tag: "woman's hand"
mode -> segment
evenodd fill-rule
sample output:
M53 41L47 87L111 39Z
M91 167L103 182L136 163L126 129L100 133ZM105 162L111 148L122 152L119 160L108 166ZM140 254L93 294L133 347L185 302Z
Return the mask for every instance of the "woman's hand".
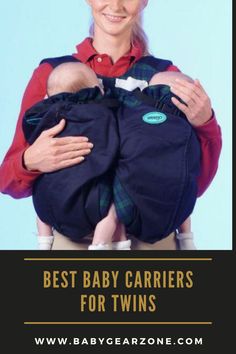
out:
M182 101L186 103L186 105L182 103L174 97L172 97L172 101L186 116L191 125L195 127L200 126L206 123L211 118L212 114L211 103L210 99L198 80L195 80L191 83L181 79L176 79L174 83L171 83L171 92L178 96Z
M44 173L56 171L61 169L67 167L78 164L84 160L84 156L89 154L93 146L94 145L88 142L88 138L84 137L54 137L58 134L64 129L66 123L64 119L62 119L59 124L50 129L43 132L40 135L30 147L25 151L24 156L24 164L27 170L32 171L38 171Z

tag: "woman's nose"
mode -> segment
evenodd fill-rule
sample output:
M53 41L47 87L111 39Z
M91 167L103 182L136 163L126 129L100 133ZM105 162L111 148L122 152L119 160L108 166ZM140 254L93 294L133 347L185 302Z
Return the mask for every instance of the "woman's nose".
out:
M111 9L112 10L117 12L122 9L123 5L123 0L110 0L109 2L109 6Z

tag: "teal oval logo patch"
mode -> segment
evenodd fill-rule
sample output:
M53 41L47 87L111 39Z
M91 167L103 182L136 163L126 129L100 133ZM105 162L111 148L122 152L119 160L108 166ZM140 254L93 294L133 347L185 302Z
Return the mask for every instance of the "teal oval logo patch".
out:
M142 117L142 118L145 123L152 124L160 124L166 121L167 117L164 113L158 112L150 112L146 114Z

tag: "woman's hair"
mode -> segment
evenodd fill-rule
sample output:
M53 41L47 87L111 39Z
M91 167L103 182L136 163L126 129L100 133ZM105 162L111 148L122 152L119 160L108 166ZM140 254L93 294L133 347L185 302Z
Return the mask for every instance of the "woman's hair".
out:
M143 27L142 23L143 23L142 19L142 15L140 14L137 19L133 27L132 33L131 36L131 42L132 46L134 46L138 44L141 45L143 52L144 55L148 55L149 53L148 43L148 39ZM94 24L92 21L92 23L90 26L89 33L92 38L94 35Z
M145 55L149 54L148 43L148 39L146 34L143 28L143 22L142 15L140 14L135 23L132 31L131 42L131 43L134 47L136 43L140 43L142 47L144 55Z

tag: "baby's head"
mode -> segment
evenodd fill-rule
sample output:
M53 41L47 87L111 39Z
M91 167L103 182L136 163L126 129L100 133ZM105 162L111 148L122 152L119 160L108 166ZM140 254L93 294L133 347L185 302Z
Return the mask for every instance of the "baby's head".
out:
M49 76L47 83L47 94L49 97L58 93L67 92L74 93L84 88L99 86L99 83L96 74L89 67L82 63L76 62L71 62L67 63L64 63L58 66L53 70Z
M154 75L151 79L149 83L150 86L155 85L161 84L166 85L170 85L175 82L173 81L178 78L189 82L192 83L194 82L190 77L180 72L166 71L165 72L161 72Z

